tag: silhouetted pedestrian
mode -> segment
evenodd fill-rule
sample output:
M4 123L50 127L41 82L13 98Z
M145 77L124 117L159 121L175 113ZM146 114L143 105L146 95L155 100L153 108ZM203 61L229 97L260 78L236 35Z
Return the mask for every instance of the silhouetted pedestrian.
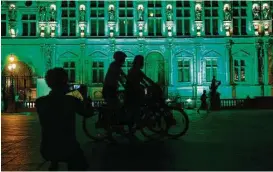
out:
M209 113L209 109L207 101L207 97L208 98L206 94L206 90L203 90L203 93L200 99L201 101L201 105L197 111L199 114L200 109L204 109L208 112L206 113Z
M48 71L46 75L46 82L48 86L52 89L50 93L46 96L41 97L36 100L36 108L38 113L39 119L41 126L41 145L40 149L42 157L47 161L51 161L51 165L49 170L58 170L58 162L66 162L68 166L68 170L79 171L85 170L89 168L80 145L76 139L75 127L76 117L76 113L87 117L92 115L92 111L91 106L86 106L85 102L82 101L75 97L69 95L65 95L69 92L68 81L68 76L63 68L55 68Z

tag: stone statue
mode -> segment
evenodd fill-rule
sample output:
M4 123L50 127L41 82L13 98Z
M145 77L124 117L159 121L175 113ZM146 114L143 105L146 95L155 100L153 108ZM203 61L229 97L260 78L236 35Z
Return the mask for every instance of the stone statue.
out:
M195 15L195 19L198 21L201 21L202 19L202 12L201 7L198 6L196 9Z
M172 11L171 6L168 6L166 13L167 15L167 21L172 21L173 19L173 15Z
M227 21L231 21L231 11L229 7L227 5L224 10L224 20Z
M11 9L9 11L9 20L12 21L16 21L17 15L17 11L16 13L15 7L11 7Z
M255 5L252 11L253 13L253 19L256 20L260 20L260 11L258 5Z
M109 21L114 21L115 19L115 13L114 8L112 5L109 11Z
M39 11L40 13L40 21L45 21L46 19L46 8L43 6L41 6Z
M54 8L51 8L50 15L50 21L56 21L56 12Z
M270 19L270 15L269 14L270 10L268 6L266 4L263 8L262 15L263 13L263 20L269 20Z
M84 11L83 6L80 10L80 21L85 21L85 9Z
M138 19L139 21L143 21L144 20L143 15L144 11L143 13L143 8L141 6L138 10Z

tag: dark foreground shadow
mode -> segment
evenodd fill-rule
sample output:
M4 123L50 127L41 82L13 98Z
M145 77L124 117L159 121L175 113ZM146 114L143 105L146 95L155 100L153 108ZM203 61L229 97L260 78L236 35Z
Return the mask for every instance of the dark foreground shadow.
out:
M171 165L172 159L171 154L168 150L168 148L163 141L159 141L155 142L151 142L147 143L142 142L138 143L121 143L114 145L112 144L108 144L104 142L94 143L89 143L85 145L84 149L86 150L87 156L90 166L90 170L115 171L124 171L122 170L131 171L163 171L172 170Z

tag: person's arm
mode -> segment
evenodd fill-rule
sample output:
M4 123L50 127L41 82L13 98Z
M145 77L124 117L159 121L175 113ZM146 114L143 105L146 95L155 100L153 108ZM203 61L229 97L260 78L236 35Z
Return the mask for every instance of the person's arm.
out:
M93 109L91 105L91 102L87 101L82 101L78 99L73 97L74 101L73 99L73 103L75 104L76 109L75 109L78 114L85 117L89 117L92 116L93 112Z
M120 79L119 77L119 82L125 89L125 85L127 78L126 74L124 73L122 69L121 68Z

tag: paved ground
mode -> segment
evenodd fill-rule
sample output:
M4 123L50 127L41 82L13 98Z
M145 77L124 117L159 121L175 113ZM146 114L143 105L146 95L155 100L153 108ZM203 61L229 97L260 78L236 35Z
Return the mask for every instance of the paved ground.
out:
M104 142L96 143L92 142L86 138L81 129L81 119L77 119L79 124L77 133L90 163L90 170L192 170L196 171L201 170L255 170L259 171L266 170L273 170L273 127L272 123L273 119L273 110L264 110L256 111L252 110L250 111L228 111L214 112L207 116L190 112L191 125L187 135L178 140L169 140L145 143L133 144L129 144L125 141L117 145L111 145ZM43 170L47 170L48 163L41 165L43 161L39 153L39 130L40 132L39 123L35 114L2 114L1 118L2 122L1 131L2 136L1 143L2 160L1 164L2 170L15 171ZM63 163L61 169L66 169Z

